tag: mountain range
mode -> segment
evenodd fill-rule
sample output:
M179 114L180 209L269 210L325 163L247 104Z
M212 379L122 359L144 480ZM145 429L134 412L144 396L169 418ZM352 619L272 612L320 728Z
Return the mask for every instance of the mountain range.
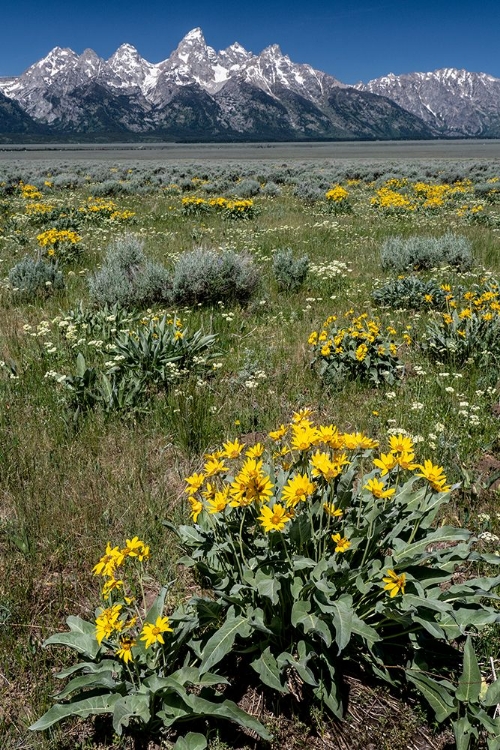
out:
M206 44L202 31L198 27L189 32L167 59L155 65L142 58L134 47L125 43L106 61L89 48L79 55L70 49L57 47L18 77L0 78L0 140L169 140L200 141L382 139L425 139L437 137L500 137L500 80L485 74L450 69L398 76L390 75L351 87L307 64L296 64L274 44L255 56L236 43L218 53Z

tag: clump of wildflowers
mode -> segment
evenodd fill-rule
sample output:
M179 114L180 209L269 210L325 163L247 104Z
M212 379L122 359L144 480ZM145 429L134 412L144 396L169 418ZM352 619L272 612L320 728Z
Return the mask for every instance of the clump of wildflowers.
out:
M376 386L386 383L393 384L399 376L401 366L397 351L403 342L397 343L394 337L397 332L392 328L384 332L379 321L375 319L370 319L367 312L357 316L351 311L345 314L346 321L343 326L336 315L330 316L323 324L322 328L310 334L308 341L313 350L315 363L322 378L328 384L339 385L347 378L354 378L369 382ZM406 344L411 344L411 337L407 330L402 338Z

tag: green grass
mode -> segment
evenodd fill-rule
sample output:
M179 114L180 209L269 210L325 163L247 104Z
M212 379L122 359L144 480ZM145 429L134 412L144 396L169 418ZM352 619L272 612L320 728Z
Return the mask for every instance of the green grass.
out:
M5 749L125 748L111 737L90 738L89 724L55 731L47 736L31 735L26 728L49 707L57 686L52 674L66 661L62 650L42 650L41 643L51 632L64 629L65 616L76 614L91 619L98 600L98 586L90 571L109 540L114 544L137 534L151 545L150 590L176 578L177 549L162 521L179 522L187 517L183 478L201 467L203 453L229 438L256 432L258 440L304 405L314 408L322 421L331 421L341 429L365 431L384 445L388 429L400 428L419 438L417 457L443 464L449 480L464 483L450 508L450 518L499 534L498 491L476 483L478 462L484 454L500 457L499 417L491 409L499 402L498 373L468 366L462 369L430 363L416 345L404 350L405 376L397 386L375 389L350 381L340 390L325 390L312 366L308 336L331 314L343 315L348 309L377 314L384 323L404 328L410 322L417 341L426 324L426 313L373 309L370 293L376 280L385 280L379 257L381 244L388 236L455 232L471 239L475 258L474 276L463 278L447 269L435 273L442 283L471 283L485 268L500 276L499 228L467 225L453 207L398 218L384 216L368 206L373 189L362 184L353 189L353 214L333 216L322 204L304 205L287 185L279 198L256 197L257 217L249 222L225 222L220 216L184 217L181 211L181 196L155 190L147 194L114 198L119 208L136 212L134 225L106 224L82 227L84 254L74 265L66 267L66 293L46 300L19 304L4 285L0 302L0 359L7 364L0 371L0 475L0 745ZM75 423L66 407L63 390L46 371L72 372L77 351L93 352L88 342L71 349L54 319L87 299L86 275L101 262L108 242L126 230L144 237L146 255L169 266L180 253L201 245L251 251L262 273L262 284L250 305L178 311L190 328L218 333L222 366L202 388L191 380L165 395L151 394L146 413L108 416L93 411ZM343 261L353 270L331 281L309 274L303 287L293 294L279 294L271 272L273 250L290 246L298 256L308 253L311 263ZM0 260L4 275L27 252L35 252L37 228L24 218L24 201L19 197L7 198L7 213L16 217L0 237ZM54 192L46 198L64 205L78 205L93 189ZM187 595L193 583L181 574L171 595L176 599ZM35 336L37 325L48 320L46 333Z

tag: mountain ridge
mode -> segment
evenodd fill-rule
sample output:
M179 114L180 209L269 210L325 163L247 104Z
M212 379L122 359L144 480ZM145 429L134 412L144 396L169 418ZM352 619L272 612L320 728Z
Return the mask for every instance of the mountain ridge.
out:
M486 74L457 74L451 69L440 77L434 74L389 75L363 84L348 86L332 76L304 63L295 63L274 43L257 54L248 51L237 42L218 52L207 44L201 28L197 27L187 33L167 59L151 64L130 43L124 43L106 60L88 48L79 55L69 48L56 47L19 76L0 78L0 94L24 113L24 132L29 132L28 122L38 134L41 128L64 137L80 134L102 136L107 132L123 133L140 138L155 135L166 139L213 140L248 140L423 139L454 136L500 135L500 80ZM16 126L6 123L7 132Z

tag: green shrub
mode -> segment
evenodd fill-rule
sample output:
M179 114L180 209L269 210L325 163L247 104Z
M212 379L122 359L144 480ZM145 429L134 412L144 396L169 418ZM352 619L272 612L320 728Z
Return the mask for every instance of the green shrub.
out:
M377 443L361 433L342 433L332 425L314 425L307 409L295 414L292 423L269 434L275 444L267 451L259 444L249 449L237 440L227 442L218 453L207 457L202 471L186 478L186 488L193 524L174 528L186 553L180 563L194 569L208 594L195 596L166 616L164 588L148 611L145 605L142 581L150 549L138 536L128 540L123 548L109 544L93 573L103 578L102 604L93 623L69 616L69 632L52 635L44 645L65 645L77 650L84 660L59 674L71 679L57 697L58 702L30 728L40 731L68 717L104 713L112 715L114 731L120 734L133 716L141 729L182 724L200 716L232 720L270 740L264 727L229 700L231 687L226 676L251 668L264 688L279 696L294 695L290 675L300 680L307 700L341 719L346 709L345 675L353 669L389 684L397 692L415 687L435 712L437 722L451 721L460 748L466 750L481 730L491 743L500 732L500 719L493 716L500 693L500 681L484 684L473 645L473 633L500 621L495 592L499 577L461 578L464 567L473 563L498 567L499 557L479 554L470 530L434 523L451 492L442 468L428 460L417 464L411 439L400 434L389 437L388 453L373 457Z
M414 236L406 238L400 237L393 237L386 240L381 251L382 269L401 273L411 270L426 270L445 265L451 265L462 271L470 269L472 265L472 258L471 243L464 237L450 233L448 233L440 237L421 236Z
M114 242L108 249L101 268L89 278L89 290L91 299L99 306L107 306L119 305L125 307L144 307L157 302L169 302L171 294L171 280L170 275L166 268L160 264L148 260L143 251L143 242L132 235L125 235Z
M220 251L204 248L199 248L182 254L177 261L174 268L172 293L174 302L178 304L189 305L198 303L205 304L212 304L220 301L225 302L237 302L244 303L248 301L255 291L259 282L259 273L250 256L245 253L239 253L227 249Z
M298 258L294 258L293 251L289 248L277 250L274 254L273 259L273 272L279 291L294 292L304 283L308 272L309 264L309 259L307 255Z
M15 265L9 272L8 279L14 293L28 300L38 297L44 297L64 289L65 285L62 272L58 269L57 264L48 262L41 259L34 259L26 255L22 260Z
M100 333L108 342L105 349L106 362L88 365L82 354L78 353L75 372L65 377L53 372L57 381L63 383L69 394L69 407L76 419L80 414L96 407L106 412L118 410L147 409L150 395L169 389L173 384L185 379L189 375L203 376L209 372L214 359L220 355L212 350L217 339L217 335L204 335L200 329L191 334L177 317L151 315L127 330L110 334L104 322ZM92 329L94 333L100 331L97 323Z
M423 309L441 309L445 307L445 292L437 282L433 280L424 281L415 275L391 280L373 291L372 297L376 304L383 306L388 306L397 309L405 308L418 310Z
M468 313L466 318L463 314L463 310L459 312L445 313L437 320L432 321L428 324L422 340L422 349L432 358L436 360L450 362L459 367L471 361L484 368L500 366L500 315L496 312L478 312L465 308Z
M357 317L347 312L347 326L340 325L336 316L330 316L324 323L321 331L313 331L308 339L314 353L313 364L317 366L319 375L327 385L340 386L347 380L358 379L379 387L382 383L393 384L400 375L403 368L398 357L398 348L392 336L397 332L391 328L387 333L383 332L378 321L368 319L366 312ZM412 343L409 334L405 333L403 337L407 344Z

